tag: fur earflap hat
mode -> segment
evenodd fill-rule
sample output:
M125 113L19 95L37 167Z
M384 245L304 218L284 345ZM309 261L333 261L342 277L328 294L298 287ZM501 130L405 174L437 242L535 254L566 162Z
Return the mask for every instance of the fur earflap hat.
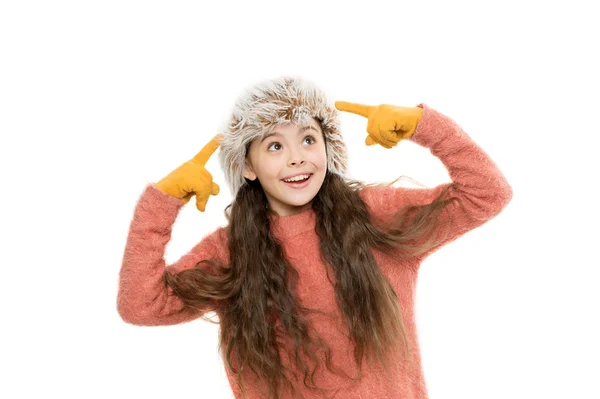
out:
M218 131L223 135L220 145L219 161L232 195L235 199L240 188L247 183L243 175L246 151L252 141L263 136L277 126L291 122L301 127L308 125L312 117L318 120L325 138L328 172L343 176L347 169L347 152L339 128L338 110L328 102L324 93L311 82L298 77L284 76L269 80L263 81L246 89L235 103L230 121Z

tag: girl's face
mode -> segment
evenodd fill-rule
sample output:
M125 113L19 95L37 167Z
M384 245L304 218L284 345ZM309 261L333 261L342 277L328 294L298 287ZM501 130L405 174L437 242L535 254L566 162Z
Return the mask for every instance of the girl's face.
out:
M313 117L309 127L303 128L291 123L274 128L271 132L252 142L246 157L246 163L243 174L247 179L252 180L258 179L264 190L271 210L280 216L286 216L300 212L310 207L324 180L327 168L327 162L325 144L322 130L318 122ZM283 179L299 174L311 174L307 182L294 183L288 184Z

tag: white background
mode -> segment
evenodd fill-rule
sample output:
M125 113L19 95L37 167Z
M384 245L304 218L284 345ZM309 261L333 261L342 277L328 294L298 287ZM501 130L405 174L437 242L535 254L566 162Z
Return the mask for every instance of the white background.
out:
M217 347L218 326L199 320L171 327L139 327L122 322L116 310L118 273L133 209L146 184L157 181L192 156L214 135L243 88L265 78L295 73L313 81L334 101L411 106L423 102L456 120L499 166L514 190L513 200L497 217L429 257L422 265L417 290L417 319L426 381L431 398L600 398L599 283L597 187L599 79L597 12L583 2L504 1L499 3L454 1L272 2L4 1L0 7L0 169L3 283L0 397L7 398L59 397L70 398L232 398ZM450 180L445 168L428 150L407 141L392 149L365 145L366 118L343 113L341 128L349 149L351 177L367 181L389 181L403 173L430 187ZM180 212L165 259L173 263L207 233L226 222L222 211L232 200L215 156L206 164L222 192L209 200L206 213L197 212L193 200Z

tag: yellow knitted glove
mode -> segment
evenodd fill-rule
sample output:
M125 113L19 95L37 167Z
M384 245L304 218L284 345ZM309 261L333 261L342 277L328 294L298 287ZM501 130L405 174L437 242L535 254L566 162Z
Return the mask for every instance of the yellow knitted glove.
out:
M218 195L220 191L220 187L212 181L213 177L205 168L206 163L210 157L220 145L221 135L216 135L199 153L190 160L184 163L164 178L154 185L156 188L165 193L174 197L179 198L185 203L189 202L192 196L196 195L196 206L198 210L204 212L210 195Z
M377 143L386 148L391 148L397 145L399 141L409 138L415 131L418 124L422 117L423 108L417 107L403 107L385 104L375 106L371 106L354 103L337 101L334 106L339 110L354 113L368 118L367 132L369 133L365 141L368 146Z

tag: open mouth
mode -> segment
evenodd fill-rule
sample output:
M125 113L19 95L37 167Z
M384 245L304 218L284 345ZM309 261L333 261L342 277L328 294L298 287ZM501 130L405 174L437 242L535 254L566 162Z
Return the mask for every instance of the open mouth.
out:
M297 181L290 182L283 180L281 181L288 186L292 188L302 188L308 185L311 180L312 180L313 174L310 174L307 179L305 179Z

